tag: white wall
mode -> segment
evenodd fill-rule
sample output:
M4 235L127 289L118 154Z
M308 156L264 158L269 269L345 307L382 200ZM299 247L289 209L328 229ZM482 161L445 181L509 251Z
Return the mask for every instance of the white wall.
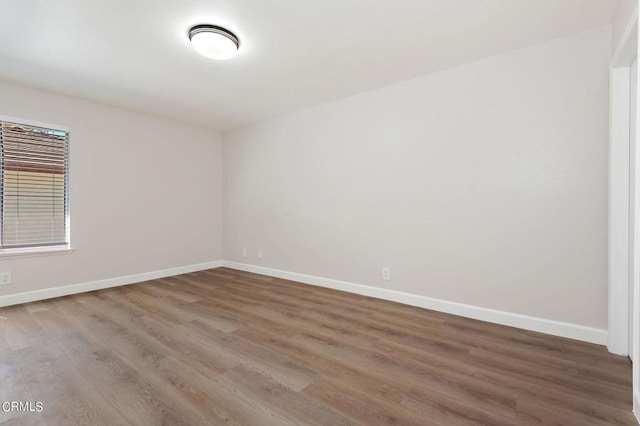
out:
M224 259L385 288L472 305L604 329L607 325L607 235L608 67L611 54L611 28L606 26L298 112L224 135ZM390 266L392 281L381 281L381 266ZM249 249L249 258L241 258L242 248ZM264 251L264 259L255 257L258 248Z
M612 46L614 50L617 47L629 22L631 19L634 12L638 6L638 0L619 0L618 9L614 18L612 29Z
M216 132L124 110L88 102L0 81L0 115L68 126L70 130L70 192L72 245L76 250L73 254L12 259L0 257L0 271L12 271L13 284L0 287L0 296L154 271L221 259L222 176L221 165L221 136Z

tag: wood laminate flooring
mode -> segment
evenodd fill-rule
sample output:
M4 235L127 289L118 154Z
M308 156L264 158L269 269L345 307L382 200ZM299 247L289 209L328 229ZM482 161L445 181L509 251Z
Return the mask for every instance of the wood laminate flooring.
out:
M600 346L477 321L386 301L223 268L0 309L0 401L42 401L43 412L0 412L1 425L207 425L224 424L259 425L468 425L472 424L503 425L557 424L562 425L636 424L631 411L631 366L628 358L611 355Z

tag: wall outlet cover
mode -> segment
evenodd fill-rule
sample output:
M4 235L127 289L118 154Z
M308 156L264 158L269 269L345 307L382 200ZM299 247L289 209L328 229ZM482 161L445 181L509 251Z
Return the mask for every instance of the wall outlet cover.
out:
M382 270L382 279L385 280L390 280L390 268L388 267L383 267Z
M7 285L11 283L11 272L0 272L0 285Z

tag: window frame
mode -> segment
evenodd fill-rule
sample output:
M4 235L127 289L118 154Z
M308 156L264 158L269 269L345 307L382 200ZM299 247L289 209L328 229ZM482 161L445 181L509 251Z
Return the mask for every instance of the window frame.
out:
M0 114L0 121L5 121L28 126L39 127L67 133L67 152L65 166L65 204L66 244L62 245L49 246L45 245L41 246L17 248L0 248L0 258L26 257L43 255L66 254L74 251L71 245L71 204L69 186L70 188L70 157L71 153L70 136L70 131L68 126L49 123L9 116ZM2 207L3 193L4 187L0 184L0 214L2 214ZM5 170L0 166L0 180Z

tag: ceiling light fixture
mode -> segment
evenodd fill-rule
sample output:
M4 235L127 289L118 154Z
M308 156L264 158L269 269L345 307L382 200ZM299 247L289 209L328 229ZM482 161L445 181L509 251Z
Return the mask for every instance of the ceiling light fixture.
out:
M236 35L224 28L212 25L204 24L202 25L197 25L189 29L188 35L194 49L203 56L214 59L223 60L229 59L236 55L239 48L240 42Z

